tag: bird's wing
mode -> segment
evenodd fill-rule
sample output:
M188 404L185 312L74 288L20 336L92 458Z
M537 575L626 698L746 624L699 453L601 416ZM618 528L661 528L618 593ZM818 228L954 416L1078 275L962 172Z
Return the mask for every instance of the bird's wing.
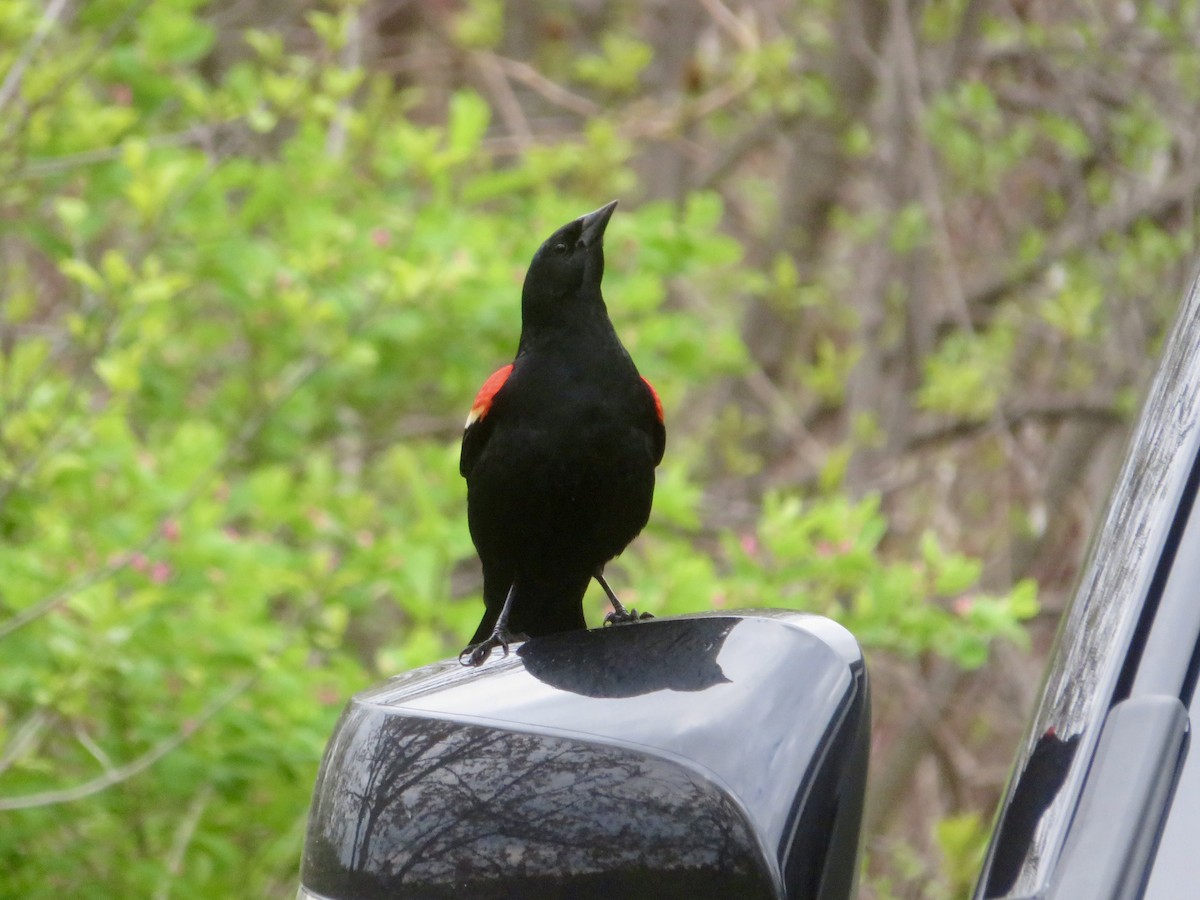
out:
M647 388L650 398L653 402L655 417L651 433L654 444L655 466L660 463L664 453L666 437L663 407L659 396L649 381L642 375L642 380Z
M512 371L514 365L510 364L495 371L484 383L477 394L465 424L460 456L460 475L467 477L481 453L487 437L491 430L487 415L492 407L497 393L501 390Z

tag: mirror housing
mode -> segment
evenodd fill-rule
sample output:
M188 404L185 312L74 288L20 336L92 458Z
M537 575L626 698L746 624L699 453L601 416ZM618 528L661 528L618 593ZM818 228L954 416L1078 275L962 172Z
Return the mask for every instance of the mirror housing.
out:
M319 773L308 823L300 898L354 900L401 897L806 898L840 900L854 895L870 736L869 688L861 650L848 632L828 619L784 610L686 616L533 639L473 670L451 659L399 675L352 698L333 732Z

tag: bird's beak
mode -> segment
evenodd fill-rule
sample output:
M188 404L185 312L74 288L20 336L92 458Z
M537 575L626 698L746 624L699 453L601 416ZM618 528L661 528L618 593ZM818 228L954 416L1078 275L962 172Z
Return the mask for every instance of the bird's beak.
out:
M580 218L582 226L581 238L588 247L595 246L601 242L608 222L619 201L614 200L606 205Z

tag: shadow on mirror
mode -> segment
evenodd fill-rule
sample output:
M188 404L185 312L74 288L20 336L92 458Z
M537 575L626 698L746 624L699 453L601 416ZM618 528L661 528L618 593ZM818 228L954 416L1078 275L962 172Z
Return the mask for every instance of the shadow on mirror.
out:
M739 621L718 617L681 622L639 623L528 640L516 652L530 674L542 682L563 691L598 699L630 698L662 690L697 692L729 681L716 659L726 639Z

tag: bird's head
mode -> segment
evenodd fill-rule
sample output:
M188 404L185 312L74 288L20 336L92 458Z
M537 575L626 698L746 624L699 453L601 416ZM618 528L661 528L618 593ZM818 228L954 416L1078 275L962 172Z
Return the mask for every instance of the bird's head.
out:
M571 308L578 305L602 307L601 283L604 269L603 236L608 222L617 204L616 200L557 229L540 247L534 255L526 275L522 295L522 314L526 324L553 321L564 315L571 316Z

